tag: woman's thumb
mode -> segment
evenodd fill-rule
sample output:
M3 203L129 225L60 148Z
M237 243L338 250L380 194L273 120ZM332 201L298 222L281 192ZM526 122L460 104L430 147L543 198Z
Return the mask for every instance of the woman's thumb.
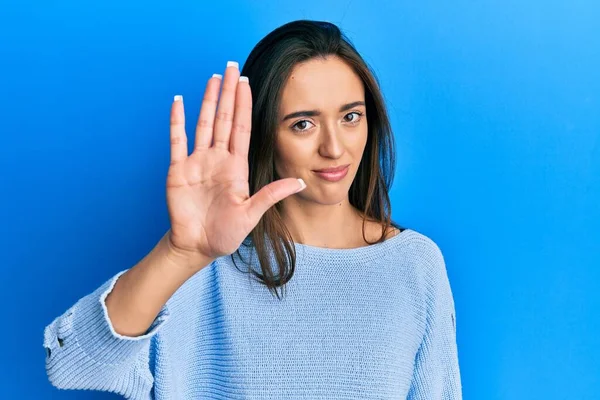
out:
M249 199L250 204L248 214L252 222L256 225L262 216L267 210L278 202L289 196L302 190L307 186L302 179L288 178L284 178L273 182L263 187Z

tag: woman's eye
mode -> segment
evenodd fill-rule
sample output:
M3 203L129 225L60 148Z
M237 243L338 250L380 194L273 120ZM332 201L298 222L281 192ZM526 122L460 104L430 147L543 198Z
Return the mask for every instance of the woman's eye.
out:
M360 117L362 114L358 112L352 112L347 114L346 114L344 118L347 122L356 123L360 120ZM352 120L348 120L347 117L351 115L356 115L356 117L351 119Z
M299 121L292 126L292 129L296 131L304 131L308 129L308 124L310 124L310 122L306 120L302 120L300 121Z

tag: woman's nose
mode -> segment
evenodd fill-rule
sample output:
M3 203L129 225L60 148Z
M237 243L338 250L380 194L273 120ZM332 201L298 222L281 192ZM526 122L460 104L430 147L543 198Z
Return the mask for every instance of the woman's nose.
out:
M336 127L328 126L323 129L321 133L320 138L321 141L319 150L321 155L325 157L336 158L340 157L343 153L343 144L339 134L339 131Z

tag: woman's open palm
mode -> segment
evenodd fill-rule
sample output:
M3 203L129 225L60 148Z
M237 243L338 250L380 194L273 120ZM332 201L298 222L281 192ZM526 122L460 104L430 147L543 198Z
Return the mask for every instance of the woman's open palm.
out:
M177 95L171 107L171 161L166 182L167 204L171 223L170 242L175 249L190 254L199 254L211 258L215 258L233 253L256 225L267 210L279 201L306 187L294 178L280 179L265 186L250 198L249 193L248 149L250 140L252 113L252 98L248 79L241 77L236 63L228 63L224 77L215 74L208 82L202 104L196 129L195 146L192 154L188 156L183 99ZM222 93L219 98L221 81L223 81Z

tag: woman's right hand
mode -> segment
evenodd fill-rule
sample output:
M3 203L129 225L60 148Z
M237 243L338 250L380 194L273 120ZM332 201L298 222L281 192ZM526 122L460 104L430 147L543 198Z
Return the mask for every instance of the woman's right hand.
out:
M302 189L305 185L294 178L286 178L275 181L263 187L249 198L249 182L248 151L250 139L252 115L252 98L249 83L244 78L240 80L240 73L237 63L228 63L223 79L214 75L208 81L196 128L195 147L192 154L188 156L183 100L176 95L171 110L170 138L171 142L171 160L166 183L166 195L171 228L169 234L169 249L190 258L201 256L213 259L235 252L266 211L278 202ZM222 79L224 85L219 99L219 93Z

